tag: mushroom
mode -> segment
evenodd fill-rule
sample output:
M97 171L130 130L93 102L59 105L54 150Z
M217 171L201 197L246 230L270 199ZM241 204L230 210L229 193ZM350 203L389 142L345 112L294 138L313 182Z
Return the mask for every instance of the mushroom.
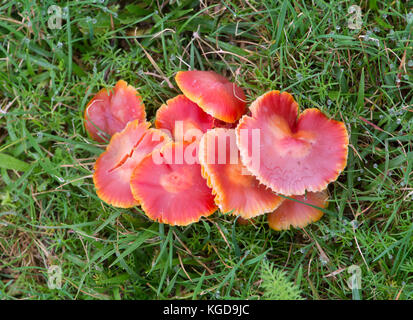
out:
M123 130L129 121L136 120L143 122L146 118L145 108L141 98L135 89L124 81L121 80L116 83L112 93L106 89L100 90L90 101L87 105L84 113L85 127L91 138L99 142L105 142L114 134Z
M232 212L233 215L238 215L244 219L248 219L275 210L281 203L284 199L273 193L271 189L263 185L252 175L247 170L240 161L239 152L236 143L235 129L216 128L205 133L201 139L199 149L199 159L202 169L202 173L208 184L212 189L215 196L215 202L223 213Z
M293 195L303 195L306 191L317 192L325 189L330 182L335 181L346 165L349 139L344 123L327 118L322 112L314 108L304 110L297 119L298 111L298 105L289 93L276 91L270 91L253 102L250 108L251 116L245 115L240 121L236 129L237 141L243 163L251 173L257 177L260 182L271 188L274 192L288 196ZM253 148L259 145L259 160L251 156ZM257 139L253 134L254 130L260 132Z
M202 216L210 216L216 209L212 192L201 175L201 168L199 164L188 161L185 155L189 150L190 143L169 142L160 149L145 157L134 170L131 179L131 188L133 196L140 204L146 215L152 220L167 224L184 226L194 222L199 221Z
M157 110L155 124L156 128L166 130L174 136L175 141L184 142L182 141L192 142L195 138L199 138L209 129L213 128L214 122L214 118L203 111L198 105L187 98L183 95L179 95L169 100Z
M245 112L246 103L245 102L246 97L242 89L222 76L212 71L195 71L181 71L177 73L175 79L179 87L186 97L201 107L205 112L222 121L232 123L238 120Z
M254 218L250 219L245 219L240 216L236 219L237 224L241 226L245 226L254 225L255 220Z
M328 198L326 190L321 192L309 192L305 195L298 195L291 198L296 200L285 199L279 207L273 212L268 215L268 221L270 228L271 228L277 231L290 229L291 226L297 228L302 228L313 222L319 221L323 215L323 211L317 208L327 208L327 200Z
M130 178L134 168L144 157L155 149L170 141L170 138L164 133L157 129L148 129L151 123L145 122L140 122L140 120L135 120L128 123L125 129L119 133L115 133L111 139L105 151L98 158L95 165L95 171L93 175L93 180L96 188L97 194L103 201L116 207L127 208L140 204L134 198L131 192L130 185Z

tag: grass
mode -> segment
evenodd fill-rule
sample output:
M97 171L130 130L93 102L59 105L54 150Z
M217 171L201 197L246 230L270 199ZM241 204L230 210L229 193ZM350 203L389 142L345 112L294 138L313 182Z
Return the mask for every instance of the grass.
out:
M60 29L49 29L47 11L54 1L18 1L3 1L0 7L0 271L0 299L252 299L286 297L276 290L289 287L291 298L316 299L413 299L413 201L412 16L405 1L285 1L281 0L163 1L142 0L128 5L126 1L70 1L60 3L64 17ZM91 178L93 163L104 148L87 138L82 122L84 108L94 92L122 78L138 88L146 105L149 120L153 120L157 107L179 92L173 78L176 71L194 69L216 70L244 87L249 102L272 88L291 92L302 108L317 107L334 119L345 122L351 135L347 168L329 189L330 196L328 212L320 221L301 230L277 232L268 229L265 217L260 217L253 226L239 226L232 217L219 213L187 227L171 227L149 221L138 208L127 210L110 207L97 198ZM361 5L363 25L359 31L347 27L349 5ZM62 289L49 289L47 271L52 264L60 266L63 274ZM350 289L347 283L353 264L361 270L361 289Z

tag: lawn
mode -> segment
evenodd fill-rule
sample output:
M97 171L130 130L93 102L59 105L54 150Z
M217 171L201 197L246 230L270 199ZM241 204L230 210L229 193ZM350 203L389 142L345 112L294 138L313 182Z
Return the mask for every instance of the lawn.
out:
M403 299L413 299L413 99L412 10L405 1L364 0L360 1L286 0L219 0L120 1L94 0L55 2L54 1L2 1L0 14L0 299ZM278 232L269 229L265 216L260 216L253 225L241 226L232 215L218 213L186 227L172 227L150 221L139 208L121 209L107 205L97 197L92 179L93 163L106 147L88 138L83 125L83 111L94 93L123 79L138 89L145 103L148 120L153 122L157 108L180 92L174 80L176 72L190 69L213 70L226 76L245 90L248 104L269 90L290 91L302 109L316 107L333 119L345 122L350 136L348 165L335 183L329 185L329 207L321 220L304 228ZM349 12L350 5L360 5L361 14L360 29L348 28L358 11ZM53 285L54 267L62 272L61 287ZM359 277L361 283L349 287L349 280Z

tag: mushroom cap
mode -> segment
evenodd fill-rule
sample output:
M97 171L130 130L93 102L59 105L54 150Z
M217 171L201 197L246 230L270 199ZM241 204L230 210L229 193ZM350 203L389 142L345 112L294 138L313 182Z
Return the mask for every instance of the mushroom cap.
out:
M179 87L186 97L197 104L207 113L214 117L225 122L233 123L239 119L245 112L246 104L245 100L246 98L242 89L224 77L212 71L181 71L177 73L175 79Z
M200 142L199 153L199 160L202 167L202 173L208 184L212 189L215 196L215 202L223 213L232 212L233 215L240 215L242 218L247 219L275 210L281 203L284 199L275 194L272 190L261 184L245 167L241 162L238 149L236 143L235 129L215 128L204 134Z
M127 208L140 204L134 198L131 192L130 185L130 178L135 167L144 157L155 149L170 141L169 137L161 131L156 129L148 129L151 123L145 122L140 122L140 120L135 120L128 123L125 129L119 133L115 133L111 139L105 151L99 157L96 162L93 176L93 180L96 188L97 195L105 202L116 207Z
M158 151L145 157L139 165L134 170L131 180L131 187L133 195L139 202L146 215L152 220L167 224L184 226L194 222L199 221L202 216L210 216L216 209L212 191L207 185L201 174L201 168L199 164L187 161L185 156L181 156L188 152L193 144L185 143L170 142L164 146Z
M176 141L183 141L192 142L195 137L201 137L203 133L212 128L214 124L214 118L203 111L198 105L187 98L183 95L179 95L167 101L167 104L164 104L157 110L155 124L156 128L168 130L172 135Z
M277 231L290 229L290 227L298 228L302 228L313 222L318 221L324 215L323 211L305 204L289 199L285 199L281 205L273 212L268 215L268 221L270 228L271 228ZM294 196L291 198L320 208L326 208L328 204L327 202L328 196L326 190L321 192L308 192L306 196L302 195Z
M344 123L327 118L319 109L305 109L297 119L298 106L291 95L285 92L270 91L257 99L250 107L251 116L244 115L236 129L237 141L242 161L249 171L257 177L259 181L278 193L288 196L293 195L301 195L308 191L315 192L324 190L330 182L335 181L346 165L349 139ZM259 134L259 142L253 135L255 129ZM259 159L253 158L254 154L259 149ZM255 148L255 144L259 144L259 148Z
M85 128L91 138L99 142L106 142L105 134L110 137L114 134L123 130L128 122L137 119L143 122L146 118L145 108L141 98L138 94L135 88L129 85L124 80L119 80L116 84L112 92L105 89L100 90L89 102L86 107L84 112Z

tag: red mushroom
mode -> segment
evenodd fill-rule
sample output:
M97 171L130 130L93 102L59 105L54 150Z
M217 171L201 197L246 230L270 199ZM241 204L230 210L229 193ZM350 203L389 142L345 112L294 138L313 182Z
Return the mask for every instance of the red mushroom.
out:
M215 196L215 202L223 213L231 212L235 215L239 215L243 218L248 219L274 210L280 205L283 199L277 195L270 189L263 185L252 175L247 170L242 164L239 156L239 152L236 143L235 129L216 128L207 132L202 138L200 142L199 153L199 160L201 164L203 175L212 189Z
M130 185L130 178L133 170L136 166L144 157L170 140L168 136L160 130L154 129L149 129L150 123L145 122L141 123L139 119L128 123L125 129L119 133L115 133L105 151L96 161L93 179L98 195L103 201L116 207L128 208L140 204L134 198L131 192Z
M157 111L155 124L156 128L168 130L173 136L175 141L184 142L182 141L192 142L195 138L199 138L209 129L213 128L214 122L214 118L213 118L202 110L198 105L187 98L183 95L179 95L169 100L168 99L167 104L162 105Z
M100 90L90 101L86 107L84 114L85 122L85 127L91 138L99 142L105 142L115 133L122 131L128 123L133 120L145 121L146 117L145 108L141 98L135 89L124 81L121 80L116 83L112 93L106 89Z
M171 142L162 147L161 149L145 157L139 165L134 170L131 180L131 187L133 195L137 200L148 217L153 220L162 223L184 226L194 222L199 221L202 216L210 216L216 209L212 192L201 175L201 166L197 163L188 162L184 156L187 151L190 144L184 143Z
M278 231L283 230L287 230L291 227L298 228L302 228L313 222L319 221L323 215L323 211L317 208L326 208L328 203L327 202L328 197L326 191L314 193L309 192L305 195L293 196L292 198L299 201L297 201L286 199L283 202L276 210L268 215L268 221L270 228Z
M242 89L222 76L212 71L182 71L177 73L175 79L179 87L186 97L200 106L205 112L218 119L227 122L232 123L238 120L245 112L246 104L245 100L246 98Z
M318 109L306 109L297 119L298 111L298 106L291 95L285 92L271 91L258 98L250 107L251 116L244 115L236 129L238 146L240 150L242 161L249 171L257 177L260 182L271 188L274 192L289 196L294 195L301 195L308 191L315 192L324 190L330 182L335 181L346 165L349 139L344 123L329 119ZM254 158L253 151L254 144L259 144L259 159ZM259 131L259 139L254 139L253 130Z

